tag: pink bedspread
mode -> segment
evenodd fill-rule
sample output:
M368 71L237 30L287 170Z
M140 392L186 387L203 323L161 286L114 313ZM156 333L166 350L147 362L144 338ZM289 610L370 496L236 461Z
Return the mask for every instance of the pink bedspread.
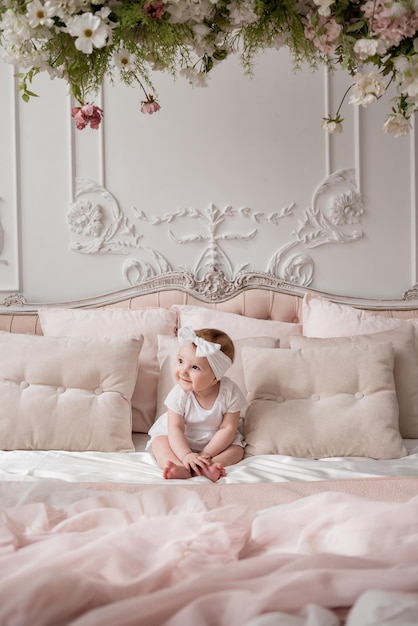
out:
M208 508L195 490L169 485L143 490L139 493L82 491L76 486L66 487L59 504L56 492L51 499L52 503L31 502L1 508L0 522L0 626L161 626L250 626L277 625L336 626L346 620L348 626L418 624L418 496L399 498L397 502L375 499L331 489L317 492L255 512L245 505L233 504ZM24 486L20 485L17 498L22 503Z

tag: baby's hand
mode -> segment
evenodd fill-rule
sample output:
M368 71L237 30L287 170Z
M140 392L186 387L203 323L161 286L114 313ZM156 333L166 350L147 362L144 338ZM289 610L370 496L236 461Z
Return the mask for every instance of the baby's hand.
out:
M210 465L211 461L211 457L205 453L200 453L190 452L183 457L182 462L185 467L196 474L200 476L200 469L204 466Z
M211 459L212 459L210 455L204 452L200 452L198 458L206 465L210 465L211 463Z
M200 475L199 455L198 454L194 452L190 452L183 457L182 462L185 467L189 470L193 472L198 475Z

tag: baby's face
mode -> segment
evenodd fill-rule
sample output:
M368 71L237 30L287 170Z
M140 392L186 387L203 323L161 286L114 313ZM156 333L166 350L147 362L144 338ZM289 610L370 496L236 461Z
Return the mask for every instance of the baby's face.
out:
M193 344L188 344L180 347L174 369L174 377L177 383L181 386L184 391L201 392L211 387L218 382L210 366L206 357L196 357L196 346Z

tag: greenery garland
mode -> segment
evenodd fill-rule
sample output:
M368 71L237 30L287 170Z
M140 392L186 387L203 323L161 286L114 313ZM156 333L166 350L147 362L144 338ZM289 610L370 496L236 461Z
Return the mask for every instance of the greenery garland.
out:
M324 63L331 68L341 67L354 78L349 101L356 105L367 106L381 97L392 82L395 90L393 105L384 126L385 131L396 136L409 133L411 117L418 108L418 0L199 0L3 0L0 7L0 50L5 61L19 67L19 89L25 102L36 95L32 89L33 78L40 72L47 72L51 77L66 79L71 94L80 105L72 110L78 128L98 128L104 112L92 103L105 77L140 87L142 93L141 112L153 114L159 110L160 105L154 91L152 77L154 71L163 70L175 76L184 75L192 85L205 85L212 70L231 55L239 55L245 72L251 73L255 57L264 49L288 47L297 69L306 64L313 69ZM342 132L341 104L338 111L323 120L323 127L330 132Z

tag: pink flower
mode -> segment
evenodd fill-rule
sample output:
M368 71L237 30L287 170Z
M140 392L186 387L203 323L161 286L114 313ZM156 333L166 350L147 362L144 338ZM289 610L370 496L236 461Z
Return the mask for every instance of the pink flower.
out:
M414 7L414 3L388 2L385 0L367 0L361 8L370 23L370 31L373 36L379 35L385 42L387 47L398 46L403 39L415 37L414 36L418 28L418 12Z
M92 129L98 129L103 117L103 110L99 107L91 104L87 104L80 107L74 107L72 110L72 117L74 117L77 129L81 130L85 128L89 124Z
M159 19L163 16L164 12L163 4L161 0L153 0L155 1L146 2L143 7L148 16L152 19Z
M306 17L304 30L306 38L312 41L317 49L324 54L329 55L334 53L337 45L339 36L341 32L341 27L333 17L327 18L321 16L314 21L312 20L313 14L309 13Z
M152 95L148 95L146 101L142 101L141 104L141 112L144 113L152 114L159 111L161 108L160 104L156 101Z

